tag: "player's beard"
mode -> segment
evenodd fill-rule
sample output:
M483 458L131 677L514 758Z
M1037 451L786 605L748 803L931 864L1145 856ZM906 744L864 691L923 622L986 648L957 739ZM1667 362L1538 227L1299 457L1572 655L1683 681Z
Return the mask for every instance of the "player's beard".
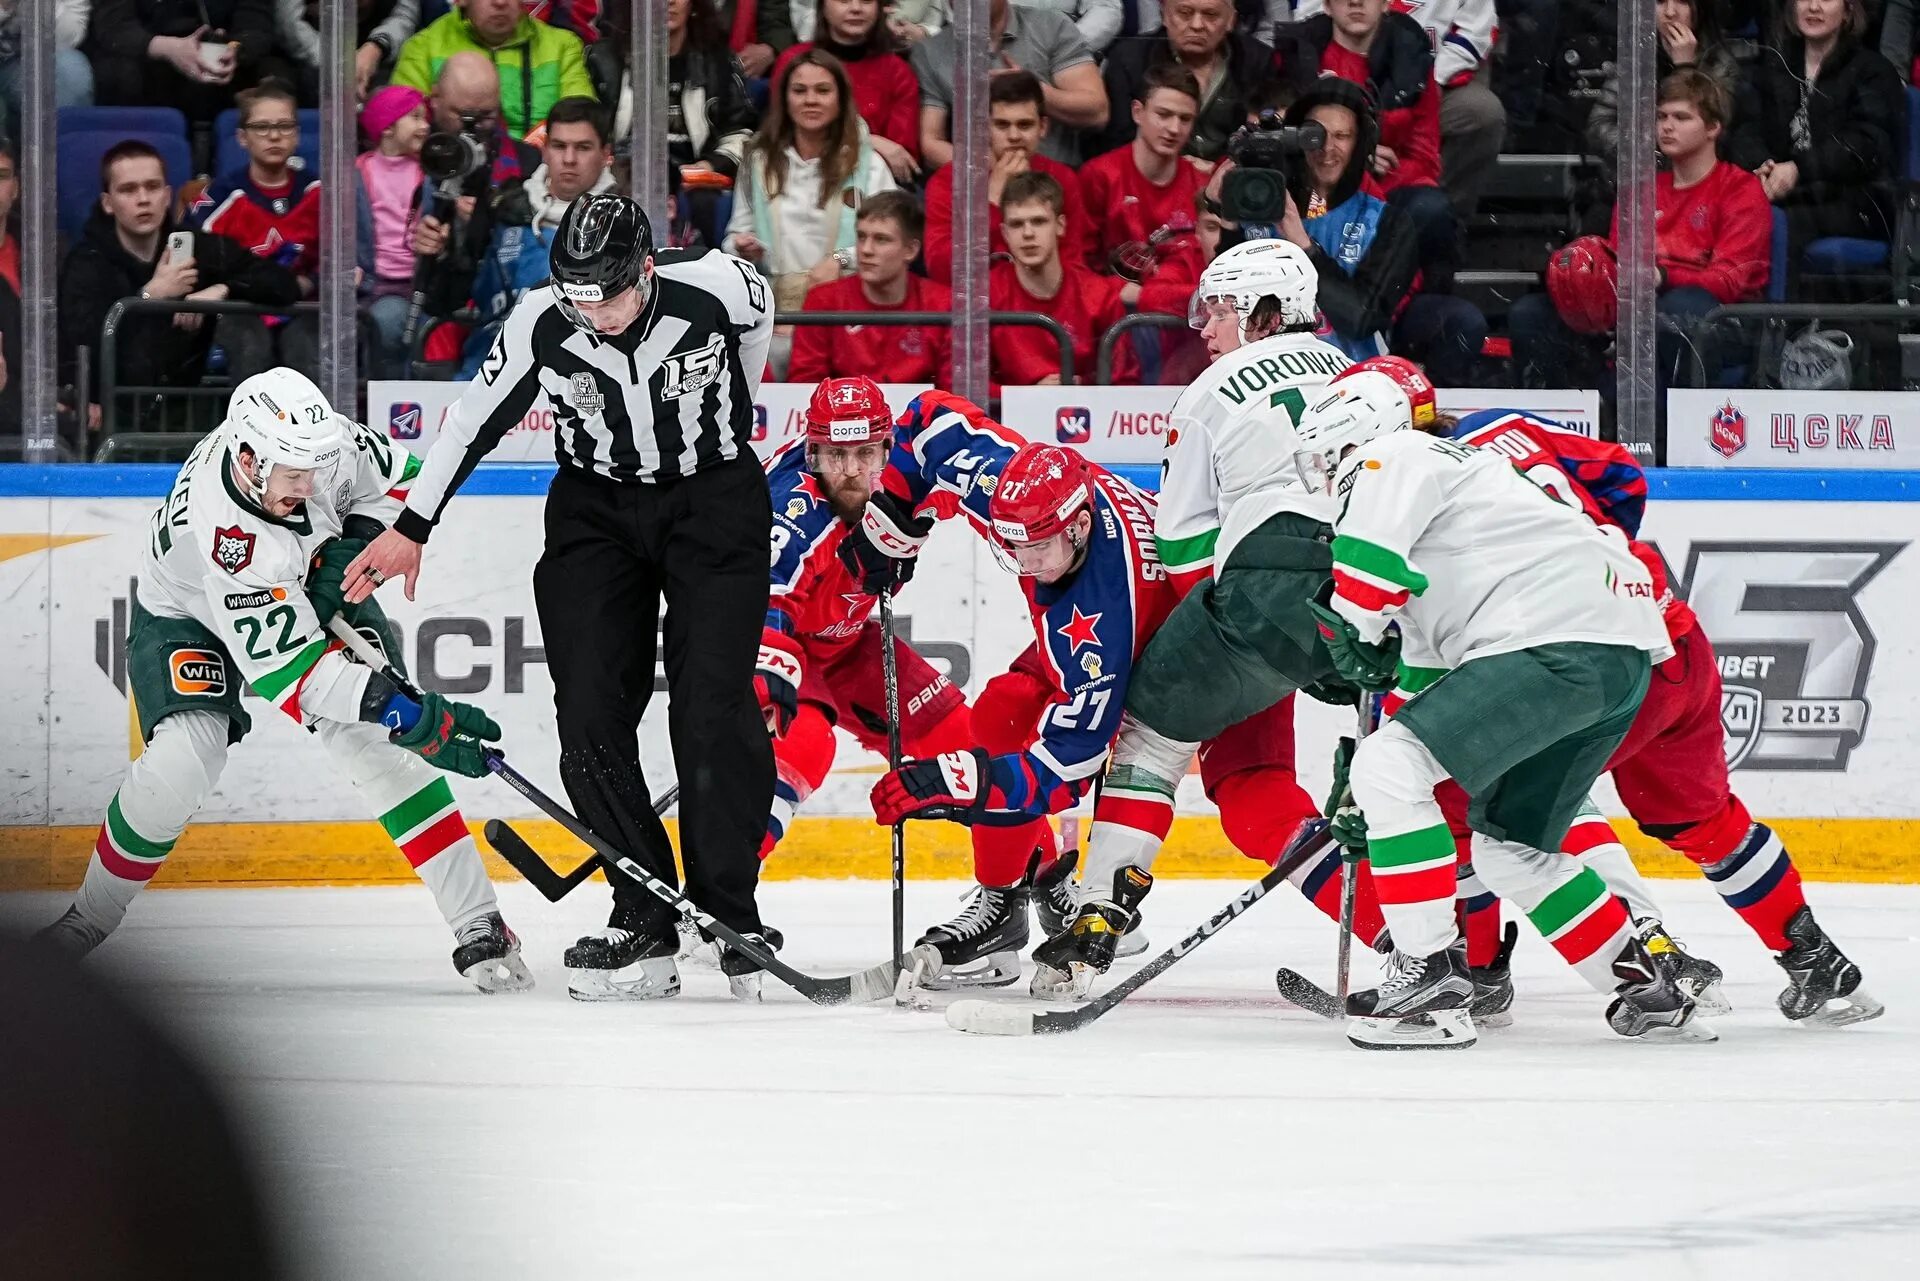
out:
M851 476L843 477L837 482L827 479L823 474L821 481L826 490L828 501L835 515L844 522L851 524L859 520L872 491L872 482L870 478Z

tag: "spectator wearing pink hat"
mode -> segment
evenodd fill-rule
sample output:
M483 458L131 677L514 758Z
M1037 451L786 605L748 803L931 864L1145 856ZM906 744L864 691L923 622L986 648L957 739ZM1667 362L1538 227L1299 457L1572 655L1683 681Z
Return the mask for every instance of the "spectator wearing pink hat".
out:
M411 231L420 206L423 177L418 157L430 128L424 95L413 87L390 85L373 92L360 113L360 125L373 146L355 161L360 173L359 220L362 243L372 242L373 277L366 287L371 378L404 378L406 354L403 339L415 268Z

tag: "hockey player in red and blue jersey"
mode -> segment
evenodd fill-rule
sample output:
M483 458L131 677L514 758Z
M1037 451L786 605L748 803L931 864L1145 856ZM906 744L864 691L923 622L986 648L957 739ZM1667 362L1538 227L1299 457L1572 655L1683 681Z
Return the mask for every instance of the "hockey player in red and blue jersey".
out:
M1650 572L1675 654L1657 667L1635 721L1608 764L1622 802L1641 830L1694 862L1728 905L1760 938L1790 979L1777 1004L1787 1019L1834 1027L1876 1017L1884 1008L1860 988L1860 971L1823 932L1806 904L1801 878L1780 838L1769 826L1754 819L1730 787L1724 744L1721 677L1714 649L1689 606L1674 594L1662 555L1638 538L1647 498L1646 478L1638 462L1622 446L1592 439L1552 421L1519 411L1494 409L1437 421L1439 430L1463 442L1501 454L1548 494L1585 512L1599 526L1619 533ZM1468 912L1470 945L1476 932Z
M805 412L806 434L767 460L773 512L769 601L755 677L755 691L774 741L776 788L760 856L765 859L784 836L796 810L824 781L836 754L836 723L869 749L885 754L888 742L881 628L872 615L878 600L835 555L853 523L858 521L887 462L893 431L893 415L879 387L866 377L826 379L816 387ZM903 751L914 756L931 756L972 745L968 708L963 692L904 640L895 638ZM911 577L913 561L904 560L890 590L897 592Z

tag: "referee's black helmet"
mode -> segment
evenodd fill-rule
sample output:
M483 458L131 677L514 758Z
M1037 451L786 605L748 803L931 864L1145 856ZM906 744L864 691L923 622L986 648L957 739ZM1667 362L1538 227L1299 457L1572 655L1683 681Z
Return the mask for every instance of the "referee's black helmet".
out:
M562 311L578 327L592 334L597 328L573 305L577 302L605 302L632 288L642 290L638 303L645 307L647 286L645 263L654 253L653 232L645 212L636 201L614 192L586 194L575 200L562 219L550 249L550 271Z

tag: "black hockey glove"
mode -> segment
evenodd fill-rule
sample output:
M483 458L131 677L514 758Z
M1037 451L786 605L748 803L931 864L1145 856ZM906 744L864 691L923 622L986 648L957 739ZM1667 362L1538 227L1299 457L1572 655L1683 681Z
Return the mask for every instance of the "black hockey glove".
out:
M364 540L343 536L328 540L314 550L306 583L306 592L323 629L345 606L344 574L348 566L369 544Z
M1353 624L1330 607L1311 601L1308 606L1318 622L1319 633L1328 650L1331 660L1343 679L1367 691L1384 691L1393 688L1396 681L1399 662L1400 639L1397 632L1389 631L1379 643L1366 642Z
M970 825L985 811L992 787L988 754L975 748L944 753L936 757L910 762L882 776L870 793L877 823L887 827L908 819L947 820Z
M909 502L885 491L875 491L858 521L840 543L836 554L844 567L858 579L862 592L876 596L893 584L903 585L911 580L917 558L935 523L933 517L916 515Z
M483 742L498 742L502 729L483 711L474 705L452 701L437 693L428 692L421 695L419 718L409 730L393 729L390 740L442 769L469 777L485 777L488 772Z

